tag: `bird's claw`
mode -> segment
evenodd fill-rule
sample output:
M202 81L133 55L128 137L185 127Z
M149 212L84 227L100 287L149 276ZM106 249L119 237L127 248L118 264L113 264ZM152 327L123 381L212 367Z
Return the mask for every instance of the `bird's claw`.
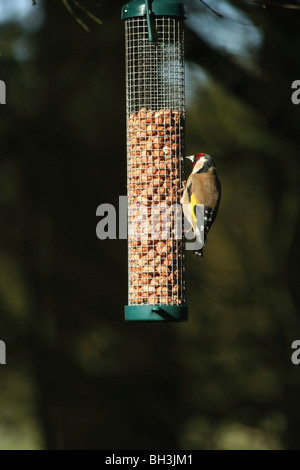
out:
M179 194L184 192L186 188L186 180L183 180L182 183L182 187L178 192Z

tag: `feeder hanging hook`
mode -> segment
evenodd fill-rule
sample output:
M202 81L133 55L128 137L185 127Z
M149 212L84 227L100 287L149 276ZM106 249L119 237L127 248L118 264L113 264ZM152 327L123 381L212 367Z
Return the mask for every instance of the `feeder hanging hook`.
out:
M151 21L151 16L153 13L152 8L150 4L150 1L152 4L152 0L145 0L146 17L147 21L148 34L149 42L152 43L153 41L153 37Z

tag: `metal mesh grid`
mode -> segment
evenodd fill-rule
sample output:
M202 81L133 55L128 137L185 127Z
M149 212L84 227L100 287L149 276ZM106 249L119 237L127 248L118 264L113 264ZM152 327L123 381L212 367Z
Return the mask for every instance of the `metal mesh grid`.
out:
M178 305L185 305L185 257L183 248L181 210L180 204L183 170L185 104L184 81L184 60L183 27L182 20L178 18L156 17L153 22L154 43L149 42L146 18L129 18L125 21L126 39L126 88L127 106L128 206L128 253L129 305L151 304Z

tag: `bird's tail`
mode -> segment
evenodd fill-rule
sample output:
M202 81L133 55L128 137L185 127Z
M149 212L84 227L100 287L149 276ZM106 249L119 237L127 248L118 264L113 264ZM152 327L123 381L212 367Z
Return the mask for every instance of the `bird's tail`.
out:
M203 247L205 243L204 243L202 238L201 236L201 232L196 224L195 228L194 229L195 236L197 245L200 247L193 251L193 255L196 256L201 256L199 257L203 258Z

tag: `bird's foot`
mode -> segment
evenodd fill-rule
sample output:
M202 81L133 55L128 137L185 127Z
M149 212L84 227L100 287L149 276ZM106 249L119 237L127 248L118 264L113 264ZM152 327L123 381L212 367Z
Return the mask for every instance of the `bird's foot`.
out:
M179 190L178 191L179 194L183 193L186 188L186 180L183 180L182 183L182 188Z

